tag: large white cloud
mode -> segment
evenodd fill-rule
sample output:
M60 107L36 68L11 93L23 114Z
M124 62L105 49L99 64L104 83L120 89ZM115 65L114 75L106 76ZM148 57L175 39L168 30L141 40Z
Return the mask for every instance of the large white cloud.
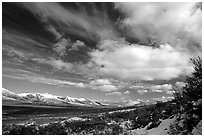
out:
M149 43L150 39L157 42L161 42L173 44L173 46L177 46L177 47L181 48L185 47L184 50L190 49L190 51L198 51L198 47L193 44L197 43L201 45L199 49L201 49L202 37L202 12L200 9L201 2L196 5L196 3L157 3L115 3L116 7L126 14L126 16L121 22L121 27L128 28L128 33L134 38L136 38L145 43Z
M105 41L105 46L102 44L97 46L102 49L100 50L91 51L90 56L93 58L90 60L102 68L98 69L100 73L107 76L110 76L124 80L152 80L159 79L159 80L175 78L183 74L188 74L192 69L191 65L189 65L189 56L186 54L178 51L173 47L167 44L162 45L158 48L154 48L146 46L135 44L124 43L124 42L110 40L109 45ZM115 45L111 45L115 42Z

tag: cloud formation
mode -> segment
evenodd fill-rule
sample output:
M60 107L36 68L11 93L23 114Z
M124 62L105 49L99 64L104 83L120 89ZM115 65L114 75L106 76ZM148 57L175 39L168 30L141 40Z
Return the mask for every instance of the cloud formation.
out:
M98 10L95 8L95 12L92 12L92 15L88 15L87 11L77 10L74 11L65 7L58 3L39 3L35 2L37 3L21 3L21 5L32 12L37 18L43 22L50 24L49 20L53 20L56 24L60 24L59 26L63 31L71 33L91 40L96 41L96 39L103 39L112 38L116 37L117 33L114 28L113 25L107 17L107 13L106 12L102 12ZM79 3L79 7L84 6Z
M56 40L58 40L63 37L62 34L59 33L54 26L50 25L46 25L48 26L45 26L46 30L53 34L54 35Z
M137 93L141 94L142 95L146 93L157 93L155 92L160 93L164 93L172 95L175 91L174 90L175 86L174 86L171 84L160 84L162 85L156 84L157 85L153 84L141 84L139 85L131 85L130 88L137 91Z
M143 100L139 99L135 100L129 100L129 103L125 105L130 106L143 102Z
M48 78L32 72L22 70L18 69L12 70L14 69L8 71L13 72L11 71L15 72L11 75L9 74L3 74L3 77L18 79L23 80L29 81L35 83L40 83L50 85L61 86L66 87L73 86L82 88L86 87L86 84L85 84L81 82L76 82L63 80L51 78Z
M187 83L177 81L175 84L175 86L179 88L183 88L186 84Z
M126 91L122 94L126 94L126 95L130 94L130 91Z
M122 94L123 93L119 92L115 91L117 92L106 93L106 95L114 95L121 96Z
M161 3L157 3L153 2L148 3L146 2L142 3L115 3L115 7L125 13L126 17L121 21L121 27L128 30L129 35L132 35L133 38L138 39L142 42L147 44L156 43L156 44L161 43L168 43L178 48L182 48L184 50L190 49L191 54L196 51L198 52L201 48L202 38L202 10L197 6L196 8L196 3L165 3L167 2ZM200 46L199 48L193 44L198 43Z
M55 35L58 42L53 45L53 50L61 57L66 55L67 49L76 51L80 47L84 47L85 45L83 41L77 40L75 43L68 38L62 38L62 34L59 33L55 27L57 27L63 31L70 32L74 35L95 41L96 38L98 43L96 46L98 50L93 49L89 54L92 59L86 64L77 66L85 67L91 64L90 68L94 69L98 73L94 75L102 75L105 77L111 77L123 80L134 80L138 81L147 80L166 80L177 77L181 75L185 75L191 73L191 67L189 64L189 58L193 55L185 50L193 47L196 49L189 52L198 51L199 53L199 48L194 45L196 44L201 45L201 13L200 9L193 9L195 3L115 3L115 8L126 14L119 24L119 28L123 30L129 29L128 30L132 38L137 39L147 45L133 44L126 41L127 39L119 36L114 25L107 16L107 12L98 10L93 3L91 15L83 11L83 6L79 4L79 10L75 10L67 8L59 3L22 3L21 5L30 11L40 20L46 24L46 29ZM155 42L157 46L153 48L149 47L150 41ZM59 24L56 26L52 25L54 24ZM197 55L197 52L192 53Z
M11 57L17 56L19 58L27 60L29 58L34 56L34 54L26 52L26 51L15 49L15 48L8 45L4 45L2 48L3 52L6 52L7 55Z
M66 38L63 38L61 39L56 43L53 45L53 50L58 54L60 55L58 56L62 56L66 55L66 49L70 47L71 47L72 42L71 41L69 38L65 39Z
M87 46L82 41L78 40L75 42L71 41L71 39L69 38L65 39L67 38L63 38L59 39L54 45L53 43L53 49L56 53L58 55L61 57L66 56L67 54L68 49L70 51L75 50L73 51L77 51L81 48L79 47L83 47Z
M114 85L113 85L111 81L107 79L97 79L90 82L90 84L91 88L96 89L103 91L109 92L114 91L116 91L118 88Z
M85 47L85 46L84 42L83 42L79 40L78 40L72 45L71 50L73 50L78 51L80 47Z
M172 85L170 84L165 84L161 85L154 85L149 88L154 92L154 91L157 92L167 92L171 90L172 90Z
M107 41L98 46L102 50L96 50L90 53L90 56L93 58L90 60L99 66L102 66L99 71L101 74L110 76L124 80L161 80L175 78L183 74L188 74L192 71L192 67L189 63L189 57L185 54L179 52L173 47L167 44L162 45L158 48L154 48L142 45L125 43L120 41L109 40L108 44ZM118 44L112 44L116 42Z
M109 95L115 95L119 96L128 95L130 94L130 91L120 92L122 91L118 92L120 91L113 91L115 92L106 93L107 97Z
M175 98L171 96L161 96L163 97L153 98L153 100L157 101L166 102Z
M71 71L73 67L73 64L68 62L64 62L60 59L48 58L50 59L35 58L33 59L32 60L37 62L41 64L45 64L49 65L58 70Z
M143 94L148 92L148 90L144 89L143 90L139 90L137 91L138 93L143 95Z

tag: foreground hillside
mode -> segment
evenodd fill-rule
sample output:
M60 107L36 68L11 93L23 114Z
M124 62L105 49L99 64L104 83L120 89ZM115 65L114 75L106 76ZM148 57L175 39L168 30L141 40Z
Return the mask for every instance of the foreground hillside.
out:
M176 115L177 111L175 108L176 104L173 102L166 102L164 103L158 103L153 105L143 106L132 108L125 108L121 110L114 110L106 112L102 112L91 114L86 115L79 117L74 117L49 123L38 124L34 122L29 122L22 124L11 124L3 125L3 134L17 135L17 134L21 135L26 134L36 134L40 135L44 134L51 135L53 134L58 135L65 134L63 135L70 134L114 134L146 134L151 133L158 134L163 133L161 134L166 134L169 132L163 130L167 130ZM162 125L163 131L157 131L156 127L161 128Z

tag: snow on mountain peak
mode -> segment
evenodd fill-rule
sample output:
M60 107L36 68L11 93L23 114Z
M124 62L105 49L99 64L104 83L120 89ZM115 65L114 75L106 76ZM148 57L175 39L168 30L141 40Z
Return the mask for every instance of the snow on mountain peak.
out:
M65 97L53 95L49 93L21 93L17 94L10 91L4 88L2 88L3 98L3 100L10 100L15 99L17 101L23 101L21 100L31 103L36 104L41 104L54 105L65 106L70 104L71 105L89 106L99 106L103 104L97 103L94 101L89 100L84 98L76 98L67 96Z
M3 95L8 94L16 94L12 92L7 89L3 88L2 87L2 91Z

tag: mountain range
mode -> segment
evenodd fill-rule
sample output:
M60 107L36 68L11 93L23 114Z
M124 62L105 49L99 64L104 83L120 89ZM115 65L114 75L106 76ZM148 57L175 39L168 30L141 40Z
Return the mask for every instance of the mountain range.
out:
M78 106L95 107L106 106L106 105L96 101L92 101L87 99L81 98L75 98L67 96L66 97L58 96L53 95L48 93L23 93L17 94L10 91L4 88L2 88L2 103L3 105L10 104L16 105L21 104L39 105L52 106Z
M67 97L53 95L48 93L21 93L17 94L10 91L8 89L2 88L2 104L5 105L33 105L48 106L65 107L72 106L91 107L115 107L132 106L142 104L144 104L144 102L109 102L95 101L83 98L77 98L66 96Z

